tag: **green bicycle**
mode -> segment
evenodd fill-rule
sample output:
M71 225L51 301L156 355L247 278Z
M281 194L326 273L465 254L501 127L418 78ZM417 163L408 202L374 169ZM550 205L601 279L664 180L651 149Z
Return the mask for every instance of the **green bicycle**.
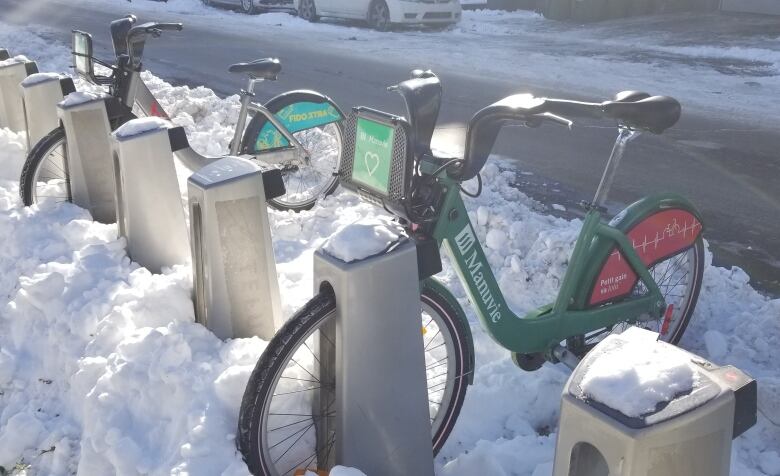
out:
M437 453L453 428L474 371L473 344L467 317L452 294L431 275L441 270L439 248L446 248L482 326L496 342L510 351L515 363L526 371L537 370L546 360L572 365L606 335L636 324L657 331L662 340L678 343L691 317L698 297L704 265L701 214L684 198L671 194L659 194L638 200L607 223L602 222L602 211L618 165L629 141L646 131L659 134L679 121L681 106L675 99L636 92L619 93L612 102L590 103L534 97L526 94L510 96L479 111L469 122L464 158L440 158L431 153L430 142L438 115L442 91L439 80L432 72L414 71L413 78L389 89L401 92L407 107L409 120L367 108L355 108L346 122L344 158L340 167L341 184L398 217L410 238L416 241L421 262L436 264L421 267L421 320L424 339L433 448ZM510 123L536 127L548 122L571 126L567 117L609 118L617 121L619 133L594 200L587 205L588 209L556 301L519 317L508 306L478 240L461 196L463 182L475 178L482 185L479 177L501 128ZM289 320L269 344L249 380L240 412L238 445L255 475L291 475L296 469L332 467L334 434L317 435L320 420L333 417L330 407L316 415L309 401L320 388L333 388L334 383L318 379L321 362L336 355L335 299L326 282L310 303Z

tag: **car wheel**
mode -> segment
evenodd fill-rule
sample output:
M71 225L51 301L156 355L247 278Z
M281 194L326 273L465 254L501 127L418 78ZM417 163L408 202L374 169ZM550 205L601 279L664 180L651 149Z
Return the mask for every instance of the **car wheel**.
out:
M318 16L316 11L316 7L313 0L301 0L299 6L298 15L303 19L310 22L315 22L319 20L319 16Z
M370 26L379 31L387 31L390 27L390 15L388 7L384 0L376 0L369 6L368 22Z
M241 0L241 11L247 14L254 14L255 12L254 0Z

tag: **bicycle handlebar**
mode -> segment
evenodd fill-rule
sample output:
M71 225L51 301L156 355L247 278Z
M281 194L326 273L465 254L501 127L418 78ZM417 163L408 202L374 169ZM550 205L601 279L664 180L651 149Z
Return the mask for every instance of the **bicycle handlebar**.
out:
M500 130L505 124L518 122L534 127L547 120L565 125L572 125L567 117L609 118L618 120L620 124L633 129L644 130L659 134L671 127L679 120L681 113L680 103L673 98L664 96L650 96L646 93L626 92L616 96L615 100L596 103L544 98L537 98L529 94L509 96L477 112L471 120L468 128L465 153L463 163L451 175L463 181L468 180L476 176L485 164Z
M161 30L182 31L183 29L183 24L179 22L175 22L177 23L157 23L155 28Z
M163 31L181 31L183 27L182 23L166 23L148 22L143 24L131 27L127 35L128 42L130 42L133 38L137 36L150 34L156 37Z
M135 68L139 67L142 54L147 34L156 38L160 36L163 31L181 31L184 26L180 23L166 23L148 22L140 25L134 26L128 30L126 35L127 53L130 57L130 65Z

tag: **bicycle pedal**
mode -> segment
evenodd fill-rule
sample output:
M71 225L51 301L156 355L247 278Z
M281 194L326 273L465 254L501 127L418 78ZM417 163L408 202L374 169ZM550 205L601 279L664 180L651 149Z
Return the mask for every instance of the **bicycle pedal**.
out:
M540 369L546 360L543 353L537 353L525 354L512 352L511 355L513 362L524 371L531 372Z

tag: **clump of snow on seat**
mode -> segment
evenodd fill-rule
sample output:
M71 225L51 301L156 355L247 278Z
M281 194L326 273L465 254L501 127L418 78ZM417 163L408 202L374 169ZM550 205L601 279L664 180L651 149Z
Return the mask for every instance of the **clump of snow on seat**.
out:
M169 121L159 117L151 116L131 120L121 126L114 131L115 136L119 138L127 138L147 132L160 129L167 129L173 127L173 124Z
M638 329L631 329L622 335L610 335L598 345L610 349L598 356L582 379L581 386L584 395L630 417L638 417L655 410L658 404L670 401L680 394L692 390L695 383L695 374L690 364L690 355L668 344L651 339L639 334L656 334ZM624 344L610 348L610 344L617 340L624 340Z
M71 107L90 102L107 96L102 94L84 91L76 91L67 95L59 104L60 106L65 107Z
M59 73L35 73L26 77L20 84L24 87L28 87L42 83L47 81L58 80L62 79L64 76Z
M342 226L323 246L323 250L329 255L347 263L364 259L378 254L385 250L391 245L399 240L402 234L401 228L386 219L377 217Z
M1 61L0 62L0 68L9 66L21 63L25 63L30 61L26 56L22 55L18 55L11 58Z

